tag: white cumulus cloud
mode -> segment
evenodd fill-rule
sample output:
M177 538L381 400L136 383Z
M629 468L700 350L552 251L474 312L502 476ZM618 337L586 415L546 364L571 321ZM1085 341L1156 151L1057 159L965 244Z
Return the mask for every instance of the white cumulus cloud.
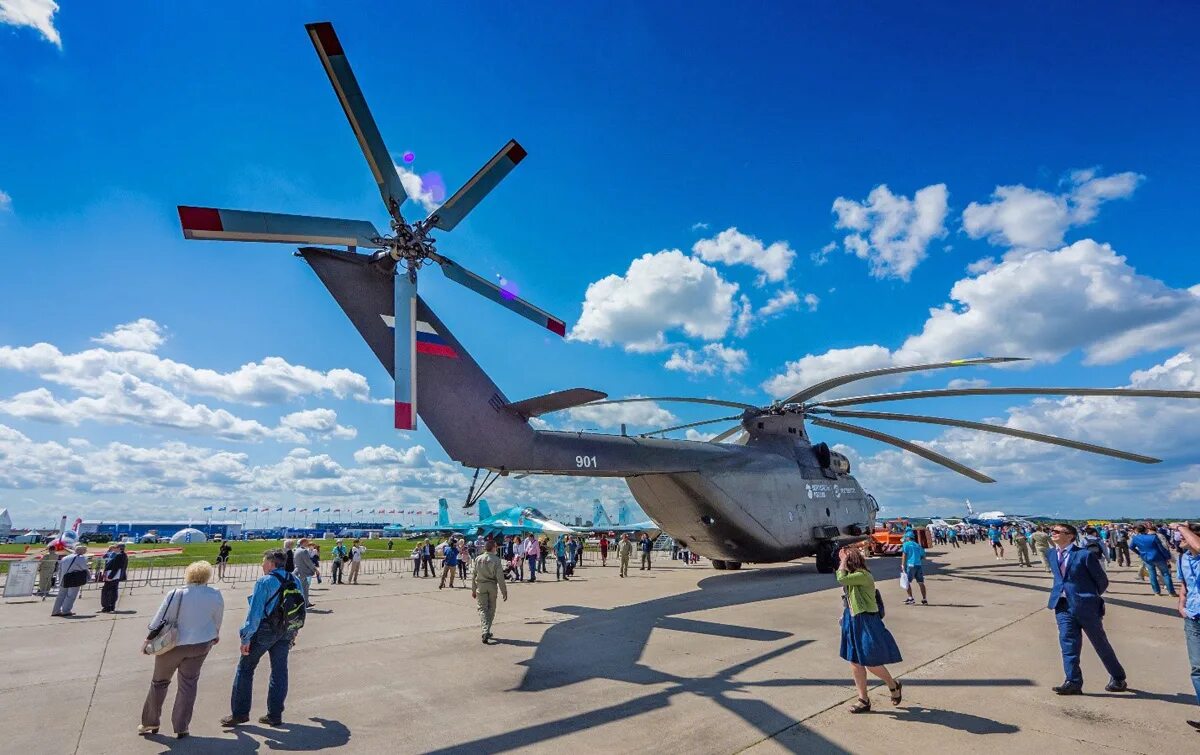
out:
M715 237L698 241L693 246L693 253L699 258L707 262L731 265L741 264L750 266L761 272L760 281L780 282L784 280L796 255L786 242L778 241L767 246L759 239L742 233L734 226L721 232Z
M906 281L910 279L912 272L927 255L927 248L932 240L946 235L945 222L947 211L948 192L945 184L930 185L917 191L912 199L892 193L888 186L881 184L872 190L865 201L860 202L842 197L836 198L831 209L836 216L835 228L852 231L843 240L844 249L869 263L870 274L877 278L896 278Z
M748 356L745 350L728 347L720 343L708 344L697 350L682 348L674 351L664 366L669 370L681 371L693 376L702 375L713 375L719 372L726 375L743 373L748 363Z
M127 350L151 352L155 351L164 342L163 329L157 322L148 318L140 318L136 321L118 325L114 330L91 340L95 342L121 350Z
M610 275L588 285L580 318L570 332L570 339L607 345L620 344L629 352L654 352L668 349L667 331L680 330L689 337L716 341L726 335L732 323L738 286L725 280L716 269L677 250L666 250L636 258L624 275Z
M622 424L640 428L669 426L678 423L678 417L652 400L627 403L576 407L567 411L568 419L567 424L574 429L581 429L585 427L608 428L615 428Z
M62 45L60 35L54 25L54 15L59 9L58 4L52 0L0 0L0 23L21 27L26 26L35 29L48 41L60 49Z
M2 190L0 190L0 212L8 212L12 210L12 200L10 195Z
M1021 185L998 186L987 203L971 202L963 212L963 228L971 238L986 238L990 244L1021 249L1047 249L1061 245L1068 229L1094 221L1101 203L1130 196L1144 179L1139 173L1127 172L1098 177L1095 170L1073 171L1066 181L1067 191L1055 194Z

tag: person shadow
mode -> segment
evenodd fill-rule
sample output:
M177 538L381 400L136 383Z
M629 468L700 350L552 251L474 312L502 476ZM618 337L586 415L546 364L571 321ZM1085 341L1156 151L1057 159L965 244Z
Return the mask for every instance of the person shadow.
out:
M1020 727L979 716L954 711L935 709L917 705L904 707L893 710L879 711L900 721L932 724L972 734L1010 734L1020 731Z
M230 731L236 738L233 742L224 737L191 736L181 740L162 734L146 737L166 747L165 753L221 753L225 755L247 755L258 752L263 748L276 751L313 751L344 746L350 742L351 730L339 721L313 717L307 720L318 724L284 722L278 727L244 725Z

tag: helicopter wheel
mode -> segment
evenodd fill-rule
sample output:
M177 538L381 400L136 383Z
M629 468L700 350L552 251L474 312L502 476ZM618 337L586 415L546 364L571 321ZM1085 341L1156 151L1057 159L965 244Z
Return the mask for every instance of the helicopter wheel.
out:
M740 570L742 563L733 561L725 561L725 568L729 570Z
M715 560L715 559L710 562L715 570L725 570L727 567L727 563L722 560Z
M823 543L818 546L815 556L816 566L818 573L825 574L833 573L836 568L836 562L837 545L830 543Z

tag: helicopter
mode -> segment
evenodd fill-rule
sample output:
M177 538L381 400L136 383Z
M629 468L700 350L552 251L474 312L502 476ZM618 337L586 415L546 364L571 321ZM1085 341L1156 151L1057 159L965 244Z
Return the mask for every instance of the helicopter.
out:
M436 263L447 278L563 337L565 322L442 255L432 232L451 230L528 155L515 140L510 141L459 190L424 219L411 223L400 212L408 196L331 23L306 24L306 29L353 130L389 215L390 234L380 233L370 221L184 206L178 207L184 238L296 244L299 255L314 271L394 380L394 426L413 431L419 416L451 459L477 471L465 507L471 507L500 476L532 474L623 478L638 504L658 527L721 570L815 555L818 572L833 572L839 547L863 540L871 532L879 506L852 475L848 458L809 436L808 425L867 438L905 450L984 484L994 479L930 449L889 434L841 421L848 418L933 424L1002 434L1143 463L1157 463L1156 458L1009 427L947 418L861 410L863 404L952 396L1009 395L1115 396L1200 398L1200 392L1149 389L980 387L934 389L821 399L828 392L857 381L889 375L1022 361L1016 357L983 357L869 370L826 379L766 405L706 398L673 396L613 399L597 389L573 388L511 402L416 289L420 270ZM535 429L530 419L572 408L636 401L682 402L736 410L736 414L633 435ZM708 441L669 439L655 435L720 422L736 423Z

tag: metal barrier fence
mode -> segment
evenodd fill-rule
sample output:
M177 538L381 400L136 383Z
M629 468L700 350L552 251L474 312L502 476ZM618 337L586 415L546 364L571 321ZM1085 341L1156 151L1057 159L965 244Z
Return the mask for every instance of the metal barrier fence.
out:
M132 559L127 578L121 585L121 591L129 595L136 590L157 589L162 590L183 585L186 564L165 563L168 559ZM376 577L390 575L407 576L413 573L413 563L411 556L398 555L382 558L365 558L360 563L359 577ZM214 564L212 582L229 585L252 582L262 576L261 563L249 563L225 564L223 569ZM96 579L100 558L94 556L89 558L91 580L82 587L84 591L99 590L103 583ZM583 550L576 566L583 567L598 564L600 560L599 548L589 547ZM320 561L319 570L323 579L331 578L332 561L327 558ZM0 594L7 580L7 569L0 576ZM616 561L615 545L609 552L609 559ZM441 558L434 558L434 566L440 572ZM348 576L350 564L344 564L343 579ZM634 560L639 557L635 551Z

